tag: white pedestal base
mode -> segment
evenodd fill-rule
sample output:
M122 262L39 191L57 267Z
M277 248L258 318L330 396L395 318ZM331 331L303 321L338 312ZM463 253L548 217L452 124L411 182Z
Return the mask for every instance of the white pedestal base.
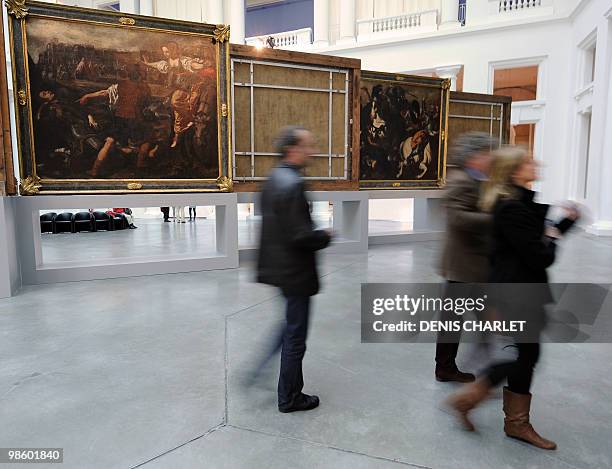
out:
M601 221L588 226L584 229L587 233L598 236L612 236L612 221Z
M204 194L188 193L190 194L153 194L56 196L20 197L15 199L20 237L18 243L21 262L21 274L23 284L38 284L172 273L233 268L238 267L237 210L237 195L224 193ZM113 207L117 206L134 208L141 207L184 206L188 205L207 206L216 206L216 255L204 256L196 252L188 256L169 256L161 259L141 258L122 258L100 259L94 261L43 263L39 217L40 210L60 210L70 207Z
M0 197L0 298L6 298L15 294L21 287L21 279L19 261L17 253L16 221L15 216L15 206L16 198L12 197Z

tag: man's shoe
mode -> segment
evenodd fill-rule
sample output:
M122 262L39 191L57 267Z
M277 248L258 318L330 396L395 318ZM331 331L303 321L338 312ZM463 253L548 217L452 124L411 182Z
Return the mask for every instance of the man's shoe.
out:
M436 368L435 375L437 381L442 382L450 382L469 383L475 381L475 375L470 373L466 373L462 372L456 368L450 369L446 369Z
M483 401L487 398L491 386L486 378L479 378L479 380L464 386L457 392L452 395L447 399L446 404L454 410L462 426L468 431L474 431L475 428L469 417L469 413Z
M298 411L306 411L311 410L319 406L319 397L315 395L308 395L301 393L294 401L291 405L285 406L279 406L279 411L282 413L288 413Z

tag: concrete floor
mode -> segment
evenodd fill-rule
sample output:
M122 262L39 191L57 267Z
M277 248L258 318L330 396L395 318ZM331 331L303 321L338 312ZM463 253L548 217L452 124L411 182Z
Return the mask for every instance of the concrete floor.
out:
M252 265L244 264L241 269L25 287L17 297L0 301L0 447L64 447L64 468L378 468L397 467L466 468L612 468L612 375L609 368L612 345L545 345L535 378L532 419L540 431L560 444L555 453L538 450L503 436L500 396L488 401L474 416L480 432L465 433L441 404L454 386L433 381L433 344L360 344L359 283L438 281L434 266L440 250L436 241L399 245L373 247L367 255L327 255L322 258L323 292L316 297L304 369L307 391L321 395L321 407L308 413L281 414L276 410L275 389L276 366L262 386L243 388L243 379L265 347L271 329L282 321L281 303L276 290L253 283ZM612 241L576 235L566 243L552 274L557 281L610 281L612 277ZM463 345L460 359L465 366L472 347Z
M134 259L159 258L170 256L198 254L207 257L216 256L215 231L215 219L198 218L195 222L187 222L183 224L171 222L165 224L162 219L143 218L135 220L138 230L126 230L53 234L49 233L42 234L41 243L44 264L52 264L62 262L74 262L113 258L118 259L130 258ZM238 239L240 248L257 246L261 220L253 218L239 221ZM397 222L381 222L373 222L374 227L379 232L408 225ZM322 228L331 227L331 217L315 217L315 223Z

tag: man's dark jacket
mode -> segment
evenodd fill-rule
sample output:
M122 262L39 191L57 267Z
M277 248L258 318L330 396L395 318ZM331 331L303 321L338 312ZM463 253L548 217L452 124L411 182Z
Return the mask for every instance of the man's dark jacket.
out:
M490 214L480 211L478 204L480 192L480 182L472 177L464 169L454 169L449 171L444 202L447 218L447 227L440 268L440 274L447 280L459 282L487 282L489 275L490 263L489 259L492 218Z
M319 291L319 283L316 265L316 251L327 247L330 242L330 235L325 230L315 230L310 214L310 210L305 194L304 183L298 167L285 162L274 168L265 184L261 195L262 217L262 226L258 265L258 282L278 286L286 296L313 296Z

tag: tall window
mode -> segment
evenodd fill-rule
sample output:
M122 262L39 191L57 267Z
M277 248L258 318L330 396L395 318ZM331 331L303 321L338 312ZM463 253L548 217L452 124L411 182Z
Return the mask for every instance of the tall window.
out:
M498 95L511 96L514 102L537 100L538 65L510 68L494 69L493 94ZM535 123L521 123L523 124L513 125L510 134L510 143L525 146L533 156L534 148L536 125Z
M529 149L530 152L533 153L535 136L535 123L527 123L525 124L521 124L513 125L511 129L510 144L521 145Z
M512 96L513 102L535 100L537 97L537 88L538 66L528 66L512 68L495 69L494 73L493 94L499 95Z

